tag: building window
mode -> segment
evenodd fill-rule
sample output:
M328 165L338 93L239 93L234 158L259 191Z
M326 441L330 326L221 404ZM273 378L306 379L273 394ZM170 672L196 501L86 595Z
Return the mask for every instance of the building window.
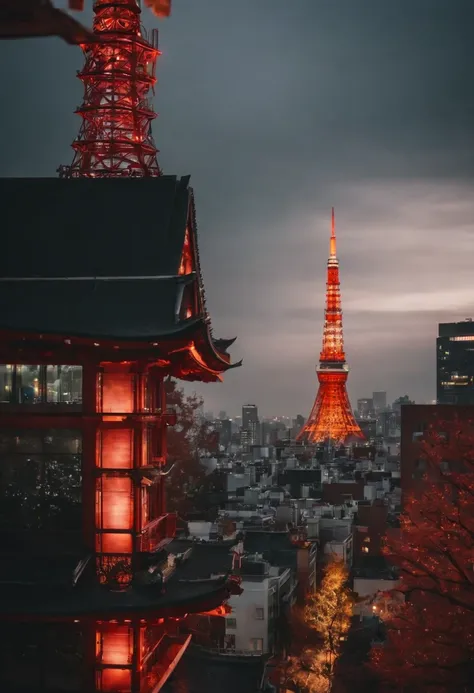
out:
M42 401L44 393L41 375L41 367L38 365L16 365L14 374L15 384L14 395L16 403L23 404L34 404Z
M82 402L82 367L69 365L48 365L46 374L47 376L47 402L56 403L76 404Z
M258 607L255 610L255 618L259 620L263 620L264 618L265 613L264 612L264 608Z
M236 645L235 634L226 634L224 637L224 648L225 650L234 651Z
M236 618L226 618L226 628L229 629L236 629L237 625L237 623Z
M25 430L16 430L0 429L0 492L2 499L0 506L0 528L8 530L52 530L79 531L81 527L82 478L81 474L82 452L82 431L65 429Z
M32 404L51 403L80 404L82 400L82 366L70 365L48 365L0 364L0 402L15 404Z
M263 639L261 638L254 638L250 640L251 644L251 649L252 651L263 652Z
M13 371L12 365L8 364L0 364L0 402L4 402L9 403L12 397Z

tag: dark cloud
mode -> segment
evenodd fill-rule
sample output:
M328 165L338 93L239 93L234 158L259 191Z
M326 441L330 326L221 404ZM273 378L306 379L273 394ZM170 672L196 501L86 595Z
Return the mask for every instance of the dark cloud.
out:
M470 0L239 0L173 0L173 17L160 25L161 55L156 103L160 115L153 128L165 171L180 174L191 173L197 199L202 265L216 335L239 336L232 353L244 359L244 367L228 375L224 384L202 388L209 408L236 412L244 400L256 401L267 414L307 412L316 389L314 366L320 349L330 206L336 205L347 355L352 369L348 388L354 398L385 387L393 398L406 392L423 401L434 397L434 343L438 321L467 317L473 310L471 259L473 255L474 98L472 88L474 2ZM1 44L0 75L3 97L1 175L54 175L58 164L72 161L70 146L80 122L73 112L81 100L81 83L74 77L82 62L80 51L55 39ZM151 14L144 12L148 26L152 24Z

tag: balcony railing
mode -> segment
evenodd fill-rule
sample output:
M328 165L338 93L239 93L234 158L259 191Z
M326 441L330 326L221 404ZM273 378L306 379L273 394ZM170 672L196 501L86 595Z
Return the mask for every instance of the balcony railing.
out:
M177 519L175 514L168 513L157 518L148 524L142 531L140 539L140 550L143 552L150 552L155 551L164 540L174 538L176 531L176 525Z

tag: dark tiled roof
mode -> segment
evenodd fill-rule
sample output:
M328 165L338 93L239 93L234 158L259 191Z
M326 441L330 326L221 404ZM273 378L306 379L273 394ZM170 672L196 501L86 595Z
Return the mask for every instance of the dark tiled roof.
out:
M179 607L192 610L193 603L210 600L217 597L217 602L212 608L218 606L226 598L218 595L226 590L226 577L214 580L200 581L184 583L172 578L167 584L164 592L150 588L143 590L132 588L125 591L109 591L98 587L84 588L56 588L52 585L47 586L37 585L34 589L27 586L4 586L0 592L0 619L17 616L45 615L56 618L73 614L77 617L95 615L99 618L118 613L158 611Z
M246 553L257 553L262 554L263 558L271 564L275 566L288 567L296 567L297 554L297 550L295 546L292 542L287 531L255 531L251 530L245 533L244 546Z
M2 212L2 251L0 261L0 329L117 338L152 338L172 333L187 325L187 321L178 322L176 316L184 280L177 277L184 240L191 194L188 177L179 180L172 175L159 178L89 179L0 179L0 201Z
M205 543L195 542L188 540L174 540L167 545L166 550L176 555L183 554L189 549L191 550L189 558L180 564L178 571L179 580L190 580L207 578L213 575L226 574L230 572L232 567L232 559L231 548L238 542L235 540L230 542L212 543Z
M0 328L16 331L37 332L75 336L126 339L151 339L181 331L192 321L176 322L176 310L181 280L174 278L156 280L64 281L0 282Z
M184 240L190 194L188 177L179 180L174 176L164 176L159 178L81 179L37 178L32 179L6 178L0 179L0 200L2 212L2 252L0 256L0 277L152 276L177 274Z

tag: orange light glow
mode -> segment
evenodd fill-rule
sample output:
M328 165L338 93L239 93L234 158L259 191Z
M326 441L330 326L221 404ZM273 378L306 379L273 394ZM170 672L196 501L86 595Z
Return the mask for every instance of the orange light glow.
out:
M127 669L110 669L106 668L102 670L100 680L101 681L100 690L103 693L117 693L117 691L127 691L131 690L131 670Z
M101 459L103 468L116 469L129 469L133 467L133 431L129 429L106 429L101 431L101 450L102 454Z
M179 269L178 270L178 274L181 276L189 274L193 272L193 257L191 244L190 237L189 228L186 228L185 236Z
M135 378L134 374L128 373L104 373L102 376L102 411L105 413L130 413L134 411L134 392Z
M130 477L104 477L101 479L102 491L98 491L98 521L97 525L99 529L109 529L120 530L132 529L133 515L132 483Z
M219 372L210 368L205 362L195 345L193 341L189 346L189 351L194 360L205 370L210 373L211 373L221 380L222 379Z
M119 533L102 533L97 535L97 550L103 553L132 553L133 543L131 534Z
M116 626L113 630L109 630L96 634L101 641L101 656L100 663L111 665L121 665L128 666L131 662L133 651L133 630L127 626Z
M200 615L205 616L224 616L233 612L231 608L228 604L224 604L210 611L204 612L200 612Z

